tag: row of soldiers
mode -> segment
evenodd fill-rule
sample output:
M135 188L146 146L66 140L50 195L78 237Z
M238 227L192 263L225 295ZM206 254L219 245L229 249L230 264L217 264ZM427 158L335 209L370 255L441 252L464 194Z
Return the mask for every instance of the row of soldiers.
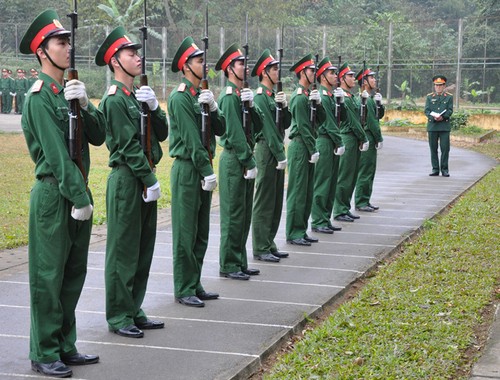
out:
M2 68L2 74L0 80L0 90L1 112L5 114L11 114L13 107L16 114L22 114L25 96L33 83L35 83L38 78L38 72L35 68L30 69L30 77L26 78L27 71L21 68L17 69L17 77L12 79L12 70L6 68Z
M165 323L149 319L142 308L155 244L157 220L157 203L162 191L154 169L163 156L160 142L169 138L169 155L175 159L170 172L174 291L175 300L185 306L204 307L205 301L217 299L219 294L205 290L201 282L202 267L208 244L212 193L219 183L221 232L220 253L220 276L237 280L247 280L260 272L248 267L246 245L251 225L253 229L253 255L256 260L278 262L289 254L279 250L275 241L282 212L285 172L288 167L286 237L289 244L309 246L318 240L306 233L311 214L313 231L330 234L339 229L331 224L331 218L350 223L359 217L350 212L351 196L356 185L355 203L358 210L372 212L378 208L370 204L377 149L383 145L377 120L384 114L380 93L371 94L376 88L375 72L365 68L356 76L347 63L337 69L326 56L317 66L310 53L291 68L300 83L290 98L279 88L280 64L266 48L250 74L259 78L259 86L254 93L246 83L246 56L238 44L231 45L218 61L215 68L224 72L229 82L216 101L206 81L205 51L198 48L192 37L186 37L175 54L171 69L184 75L181 82L168 97L168 120L152 89L141 80L140 88L134 87L134 78L144 75L144 59L137 52L143 45L130 41L123 26L114 29L100 46L95 58L97 66L108 66L114 77L98 107L89 102L84 84L73 75L70 81L63 80L67 68L72 72L69 35L75 35L63 28L54 10L46 10L31 23L20 44L20 53L35 54L42 67L39 78L28 91L22 121L22 128L35 168L36 179L30 198L29 245L30 310L31 320L29 357L33 371L56 377L69 377L72 373L70 366L98 363L100 356L79 353L76 347L75 309L84 284L92 223L93 201L86 179L90 169L89 144L108 146L110 171L106 189L107 233L105 268L106 319L110 331L126 338L142 338L145 330L162 329ZM75 163L67 143L72 141L69 118L81 121L80 163ZM223 150L220 157L218 177L213 168L217 135ZM290 145L285 152L285 129L290 129ZM355 96L356 79L363 90ZM147 130L146 144L142 144L143 128Z

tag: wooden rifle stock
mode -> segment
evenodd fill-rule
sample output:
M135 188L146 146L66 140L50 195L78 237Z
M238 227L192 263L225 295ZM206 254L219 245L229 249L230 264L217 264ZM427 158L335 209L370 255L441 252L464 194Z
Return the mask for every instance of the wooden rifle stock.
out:
M316 121L317 103L315 100L311 100L313 101L310 101L310 123L313 134L316 128ZM311 90L316 90L317 88L316 79L318 60L319 58L317 53L315 57L314 76L312 85Z

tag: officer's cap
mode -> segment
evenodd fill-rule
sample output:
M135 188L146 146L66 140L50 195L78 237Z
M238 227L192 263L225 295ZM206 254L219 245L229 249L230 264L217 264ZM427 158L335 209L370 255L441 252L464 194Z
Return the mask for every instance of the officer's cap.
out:
M171 69L174 72L179 72L182 68L189 58L195 57L204 54L204 52L198 48L198 47L194 42L193 38L188 36L183 40L176 53L172 62Z
M364 70L360 70L356 76L356 80L359 81L364 77L371 76L375 75L376 73L369 68Z
M316 74L318 78L327 70L337 70L337 66L336 68L331 62L328 56L327 56L323 58L318 65L317 73Z
M261 75L265 68L279 63L280 62L273 58L269 49L265 49L262 54L257 61L251 73L251 77L259 76Z
M239 60L244 60L245 57L240 46L236 42L227 48L227 49L222 56L221 56L216 64L215 69L225 71L231 62Z
M315 62L313 58L312 54L308 54L291 67L290 70L296 74L300 73L300 72L306 68L315 68Z
M125 30L121 25L112 31L106 38L100 47L95 57L95 63L99 66L104 66L108 64L113 56L120 50L125 48L129 48L137 50L142 48L142 45L139 43L134 43L126 34Z
M355 73L354 70L353 72L349 66L348 62L346 62L340 67L338 75L340 79L346 75L350 75Z
M445 84L447 82L447 78L445 76L441 75L437 75L432 78L434 84Z

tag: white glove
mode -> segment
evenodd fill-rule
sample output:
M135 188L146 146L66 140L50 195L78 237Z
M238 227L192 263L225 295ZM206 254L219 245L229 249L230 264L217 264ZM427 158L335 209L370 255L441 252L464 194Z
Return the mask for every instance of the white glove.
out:
M16 93L10 92L10 95L13 97L17 96L16 95Z
M344 154L345 152L345 146L339 146L341 147L337 147L334 151L334 154L338 156L340 156Z
M344 103L345 98L345 93L343 89L339 87L334 90L333 94L335 98L340 100L340 103Z
M285 170L287 163L287 159L286 159L282 161L278 161L278 165L276 167L277 170Z
M319 104L321 103L321 98L320 94L318 90L313 90L310 92L309 99L311 101L316 101L318 105Z
M257 167L252 168L254 169L248 169L244 175L244 179L255 179L257 175L258 169L257 171Z
M212 174L212 175L204 177L205 178L201 181L202 189L205 191L212 191L216 188L217 184L216 177L217 179L216 174Z
M382 102L382 96L381 94L377 92L376 94L375 92L374 99L377 102Z
M309 162L313 164L317 163L318 159L319 161L320 153L318 152L316 152L312 154L310 159Z
M369 148L369 141L365 141L367 142L364 142L360 148L359 147L360 151L364 152L368 150Z
M146 193L147 193L145 198L143 192L142 194L143 201L147 203L151 202L156 201L160 198L161 194L161 191L159 182L157 182L152 186L147 188Z
M71 211L71 215L75 220L84 221L88 220L91 216L93 211L93 207L92 204L90 204L82 208L78 209L77 209L73 206Z
M276 103L280 103L282 104L282 108L286 108L288 106L287 102L287 98L285 93L281 91L282 92L278 92L275 97L275 101Z
M0 96L3 94L0 90Z
M198 101L200 104L208 104L211 112L215 112L216 111L218 107L216 102L215 101L213 93L209 90L202 90L199 96Z
M369 97L369 93L365 90L363 90L362 94L361 92L361 97L365 99L367 99Z
M374 148L378 150L383 148L383 142L377 142L375 146L376 147Z
M251 109L253 106L253 101L254 95L251 89L247 88L243 88L241 91L241 101L244 102L249 102Z
M67 101L78 99L81 108L87 111L88 103L88 99L84 83L78 80L74 79L67 82L64 91L64 96Z
M156 97L155 93L151 87L147 86L142 86L135 92L136 98L139 102L143 102L147 103L148 106L151 111L155 111L157 109L158 105L158 101Z

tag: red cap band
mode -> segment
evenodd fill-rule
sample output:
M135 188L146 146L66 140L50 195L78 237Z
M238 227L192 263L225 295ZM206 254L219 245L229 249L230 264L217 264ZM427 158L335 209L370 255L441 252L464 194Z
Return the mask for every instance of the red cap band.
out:
M350 72L350 68L348 67L344 68L339 74L339 78L344 76L349 70Z
M181 56L178 61L177 67L181 71L184 64L192 53L197 50L197 47L192 45L181 55Z
M310 60L305 62L304 63L296 68L295 68L294 72L297 74L301 71L308 66L313 65L315 64L314 60Z
M232 61L235 58L243 55L241 51L238 50L231 54L230 54L222 64L221 67L221 68L224 72L228 66Z
M33 39L30 45L30 48L33 53L36 53L36 49L38 48L45 38L48 33L54 30L61 28L61 26L56 25L53 21L53 23L47 25L38 32L37 34Z
M118 51L119 47L125 44L127 44L131 42L130 40L124 37L122 37L118 39L109 47L104 56L104 62L108 65L113 55Z
M331 62L327 62L317 70L317 77L319 77L322 73L323 75L323 72L327 70L327 68L332 66Z
M371 70L369 69L367 69L359 75L356 79L357 81L358 79L358 81L362 79L363 75L365 78Z
M256 71L257 76L260 76L262 72L269 63L270 62L274 60L275 59L271 56L270 56L266 58L259 66Z

